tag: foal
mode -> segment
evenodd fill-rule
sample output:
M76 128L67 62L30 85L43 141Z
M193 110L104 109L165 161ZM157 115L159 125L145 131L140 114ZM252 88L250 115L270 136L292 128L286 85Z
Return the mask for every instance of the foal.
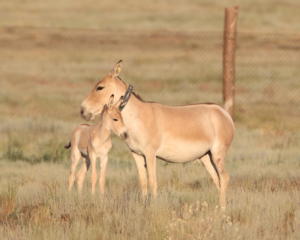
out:
M91 163L92 169L91 181L92 185L92 194L94 194L97 180L96 163L98 157L100 160L100 174L99 178L100 192L103 195L105 186L105 176L108 157L108 153L112 147L111 138L111 131L113 131L116 135L121 136L125 133L125 129L122 117L119 109L119 105L122 99L121 97L117 103L113 104L113 95L110 99L109 104L104 107L99 120L95 125L81 124L73 131L71 140L68 145L65 146L66 149L71 148L71 170L69 178L69 191L71 190L76 179L75 173L77 165L81 157L83 157L85 161L80 170L77 176L78 191L81 192L86 173Z

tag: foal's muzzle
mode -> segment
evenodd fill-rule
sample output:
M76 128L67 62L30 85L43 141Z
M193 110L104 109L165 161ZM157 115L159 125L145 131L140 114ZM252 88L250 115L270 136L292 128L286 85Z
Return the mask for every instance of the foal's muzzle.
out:
M120 137L123 139L127 139L128 137L128 135L126 131L122 133L121 132Z

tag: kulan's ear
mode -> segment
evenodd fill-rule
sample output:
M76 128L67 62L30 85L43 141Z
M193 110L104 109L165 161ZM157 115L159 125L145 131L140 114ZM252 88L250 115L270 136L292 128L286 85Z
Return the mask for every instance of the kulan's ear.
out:
M122 60L119 60L114 66L111 72L112 77L118 77L121 71L121 66Z
M108 108L111 108L113 105L114 99L114 95L112 94L109 99L108 106Z

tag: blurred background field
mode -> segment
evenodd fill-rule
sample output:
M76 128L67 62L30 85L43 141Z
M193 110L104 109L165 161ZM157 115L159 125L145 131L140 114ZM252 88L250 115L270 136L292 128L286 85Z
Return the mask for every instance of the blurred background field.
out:
M88 181L84 197L66 193L66 182L69 165L69 153L62 147L68 140L71 130L78 124L83 122L79 114L80 103L97 80L106 74L119 59L124 59L122 78L133 85L136 92L146 100L157 101L170 105L210 102L222 103L222 48L224 9L227 5L221 1L158 1L144 2L135 0L125 1L19 1L0 1L0 159L0 232L4 239L221 239L296 239L300 237L299 195L300 187L300 107L300 47L299 14L300 4L297 0L279 1L231 1L239 6L236 88L236 136L226 161L226 165L232 177L228 196L229 206L225 214L219 214L215 209L217 202L217 192L204 168L198 163L179 165L160 163L158 167L158 183L160 195L157 201L145 204L139 200L138 193L137 175L133 161L125 145L115 137L110 157L107 188L108 193L104 199L90 199Z

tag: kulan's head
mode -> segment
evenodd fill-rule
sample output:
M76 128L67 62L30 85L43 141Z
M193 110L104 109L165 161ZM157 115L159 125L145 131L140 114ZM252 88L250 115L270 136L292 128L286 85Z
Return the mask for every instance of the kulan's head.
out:
M105 121L109 121L108 123L111 130L118 136L122 137L126 135L126 129L119 107L123 99L122 97L116 102L114 104L114 96L112 95L109 100L109 103L105 105L104 104L103 115L103 120Z
M80 112L82 117L86 120L92 120L98 115L102 112L104 106L109 103L110 97L114 96L115 99L119 99L126 90L126 85L119 77L121 70L121 65L122 59L116 63L111 71L103 78L97 82L83 102L82 101Z

